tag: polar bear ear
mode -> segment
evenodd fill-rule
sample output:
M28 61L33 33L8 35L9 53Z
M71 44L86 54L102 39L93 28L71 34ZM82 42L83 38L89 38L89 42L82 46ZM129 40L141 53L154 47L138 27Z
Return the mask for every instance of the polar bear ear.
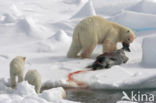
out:
M23 61L25 61L26 57L23 57Z

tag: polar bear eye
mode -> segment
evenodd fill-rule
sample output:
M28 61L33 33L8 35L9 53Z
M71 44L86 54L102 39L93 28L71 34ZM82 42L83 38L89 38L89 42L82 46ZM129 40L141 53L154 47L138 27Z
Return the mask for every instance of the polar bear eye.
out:
M127 34L128 33L131 31L127 30Z

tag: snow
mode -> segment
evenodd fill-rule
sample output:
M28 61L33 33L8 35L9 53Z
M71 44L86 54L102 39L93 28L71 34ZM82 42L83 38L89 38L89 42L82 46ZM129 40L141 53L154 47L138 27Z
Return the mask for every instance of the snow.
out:
M140 12L152 14L156 14L155 8L156 10L156 4L155 0L141 0L140 2L133 6L129 8L128 9L132 11Z
M43 92L38 95L36 93L34 89L34 86L30 85L27 81L23 81L22 83L19 83L16 90L8 89L3 90L4 92L5 90L5 93L1 93L0 96L0 103L10 103L11 100L11 103L77 103L79 102L74 102L66 100L63 100L63 99L66 95L65 90L61 87L55 88L48 90L47 90ZM3 89L8 87L3 83L7 82L4 80L2 81L0 81L1 84L3 84ZM1 92L2 91L2 88L0 88Z
M139 11L139 13L132 11L122 11L121 13L111 18L110 20L115 21L121 24L129 27L135 30L151 28L156 29L155 26L156 28L156 22L155 24L156 18L155 20L156 16L156 15L148 14L140 13Z
M156 53L155 55L156 49L154 46L154 45L156 42L156 37L150 37L143 39L143 43L142 46L143 50L142 65L149 67L151 67L156 68L156 61L155 63L156 59ZM149 46L150 45L152 46Z
M89 0L77 13L73 16L70 18L77 18L91 16L96 15L96 13L93 6L93 1L91 0Z
M46 99L46 100L50 102L55 100L59 100L66 97L66 93L64 89L61 87L57 87L59 88L55 88L48 90L43 91L39 96Z
M41 34L43 32L39 30L45 29L41 27L43 26L37 25L39 26L37 26L32 18L28 17L24 18L22 18L19 20L18 21L16 24L17 29L16 27L16 29L20 31L17 32L25 33L25 35L27 35L31 37L43 38L47 38L48 37L44 34L45 35Z
M42 86L50 88L55 87L80 87L75 84L67 82L67 75L72 72L79 70L84 70L86 66L90 64L94 61L96 56L102 53L102 47L98 45L94 51L92 57L89 59L75 59L67 58L66 55L72 40L72 33L75 26L79 21L88 16L96 15L100 15L110 20L126 26L133 29L135 31L136 37L135 41L132 43L130 48L132 52L125 54L130 58L127 64L112 67L111 69L85 72L77 75L74 75L74 79L84 82L89 88L96 89L117 89L148 88L156 88L156 82L155 84L156 77L155 52L156 52L154 46L155 42L156 28L156 0L109 0L43 0L5 0L1 0L0 9L0 71L0 103L14 102L49 103L52 99L57 99L55 103L59 102L64 103L74 103L71 101L65 100L61 100L60 89L50 89L38 95L34 93L33 87L25 82L19 84L16 91L9 87L9 64L12 59L17 56L26 56L25 73L30 69L37 69L41 75L42 79ZM51 95L54 95L57 97L51 97ZM53 90L55 93L53 94Z
M130 0L128 1L129 0L124 1L126 0L122 0L114 1L116 0L111 0L107 1L109 0L104 0L102 3L101 0L98 0L94 1L96 0L93 1L95 9L97 14L107 16L107 17L116 15L122 11L123 10L125 10L133 6L134 5L138 4L140 0Z
M36 95L36 93L34 89L34 86L30 85L29 84L27 81L23 82L18 84L16 89L14 93L22 96L29 95Z

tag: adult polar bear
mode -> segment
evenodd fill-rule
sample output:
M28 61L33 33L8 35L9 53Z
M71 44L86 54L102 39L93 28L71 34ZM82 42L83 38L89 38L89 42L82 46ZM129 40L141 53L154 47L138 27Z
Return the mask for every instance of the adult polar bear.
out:
M97 44L102 44L103 46L103 53L109 53L117 49L117 47L116 47L118 42L122 42L131 43L135 39L135 35L132 30L126 27L125 27L113 22L111 22L107 20L102 17L98 16L91 16L84 19L78 24L77 25L74 30L72 41L72 43L69 50L67 54L67 57L71 58L75 58L78 57L78 53L82 50L81 54L79 55L83 58L89 58L91 55L93 51Z

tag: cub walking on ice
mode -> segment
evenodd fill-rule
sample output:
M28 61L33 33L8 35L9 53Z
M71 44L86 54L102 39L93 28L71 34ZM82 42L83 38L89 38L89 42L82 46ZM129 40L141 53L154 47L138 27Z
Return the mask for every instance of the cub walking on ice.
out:
M10 63L10 74L11 86L13 89L16 88L16 75L18 78L18 82L22 82L24 77L24 69L25 61L26 57L18 56L14 58Z

